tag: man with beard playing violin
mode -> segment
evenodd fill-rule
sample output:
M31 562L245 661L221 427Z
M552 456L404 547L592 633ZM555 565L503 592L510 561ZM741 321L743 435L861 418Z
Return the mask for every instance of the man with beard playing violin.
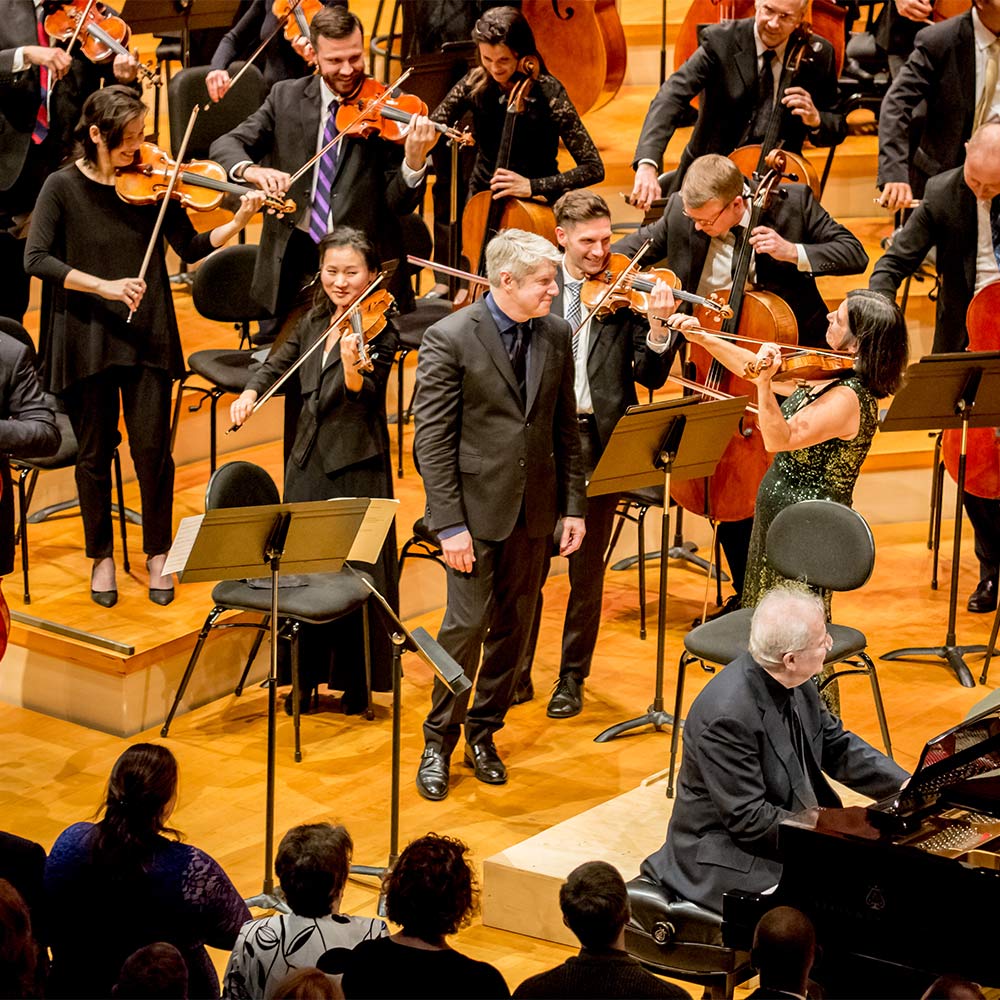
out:
M664 260L686 289L703 296L731 287L738 251L751 217L752 199L749 184L731 160L712 153L692 162L680 191L669 197L662 218L617 242L615 251L632 255L646 239L651 242L639 264L648 265ZM817 203L807 185L782 185L747 238L753 252L747 281L752 287L774 293L786 302L797 320L799 345L825 347L828 310L816 286L816 275L849 275L863 272L869 260L860 241ZM737 595L742 591L753 517L719 524L719 537ZM773 340L773 331L755 331L753 335ZM737 598L731 598L727 609L739 607Z

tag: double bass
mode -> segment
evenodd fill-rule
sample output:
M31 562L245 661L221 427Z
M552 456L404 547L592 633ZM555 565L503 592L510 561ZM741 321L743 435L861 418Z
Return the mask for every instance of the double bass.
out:
M462 247L472 272L485 275L485 248L490 239L502 229L516 228L538 233L555 243L555 219L552 209L547 205L532 200L510 197L494 200L492 191L488 189L472 196L465 205L462 221ZM524 110L527 97L540 74L541 64L535 55L521 57L517 71L524 76L514 87L508 96L507 105L495 169L508 169L517 119Z
M989 499L1000 498L1000 428L968 428L966 446L966 467L965 490L978 497ZM966 319L969 340L968 351L1000 351L1000 280L987 285L974 295L967 310ZM942 433L942 457L950 475L957 483L962 430L950 429Z
M753 198L750 221L737 248L733 285L726 297L734 315L724 321L715 310L699 307L694 313L701 327L757 341L793 345L798 341L797 321L788 304L772 292L745 288L753 251L748 239L778 187L785 164L783 154L776 150L769 155L770 170L761 182ZM771 462L755 419L748 412L726 448L712 476L678 482L671 485L671 496L684 509L714 521L740 521L752 516L760 483ZM757 400L754 384L729 372L701 346L690 343L688 363L695 371L694 380L710 390L733 396L749 396L752 404Z

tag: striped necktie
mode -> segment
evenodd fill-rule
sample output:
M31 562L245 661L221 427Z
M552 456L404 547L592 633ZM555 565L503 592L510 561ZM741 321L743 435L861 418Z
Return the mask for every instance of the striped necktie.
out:
M572 334L572 350L574 361L577 360L579 346L581 318L581 309L580 294L582 282L576 281L566 281L564 288L565 302L564 317L571 326Z
M48 135L49 129L48 97L49 89L49 71L47 67L40 65L40 102L32 135L33 142L40 145ZM43 8L39 7L37 11L38 20L36 25L38 42L41 47L49 48L49 40L42 21L44 14Z
M329 231L332 197L332 188L336 172L338 146L325 152L320 159L316 176L309 228L309 235L317 245ZM320 149L327 146L337 134L336 117L337 105L331 101Z

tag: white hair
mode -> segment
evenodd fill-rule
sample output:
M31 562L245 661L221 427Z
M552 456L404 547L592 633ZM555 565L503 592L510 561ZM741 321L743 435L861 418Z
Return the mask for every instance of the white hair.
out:
M814 616L819 615L825 622L825 609L823 601L803 584L785 583L768 590L755 608L750 627L749 652L756 662L767 668L781 668L785 653L801 651L809 646L814 626Z
M561 264L562 255L550 241L537 234L518 229L507 229L501 231L491 239L486 248L487 277L492 287L500 286L502 272L507 272L514 280L518 282L536 270L543 262L551 262L557 266Z

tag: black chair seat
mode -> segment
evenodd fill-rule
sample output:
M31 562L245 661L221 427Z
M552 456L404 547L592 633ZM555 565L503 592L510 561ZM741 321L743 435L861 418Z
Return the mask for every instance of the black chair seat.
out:
M415 311L395 316L393 322L401 347L410 350L418 349L422 341L424 333L429 326L449 315L452 311L452 303L446 299L418 299Z
M647 507L654 506L663 506L664 490L663 486L652 486L626 492L622 494L622 498L634 504L639 504Z
M228 393L241 393L249 382L252 373L259 365L254 359L251 351L238 351L219 349L197 351L188 357L188 365L191 371Z
M422 518L418 518L413 525L413 535L421 541L434 546L439 546L439 541L437 535L433 532Z
M54 415L57 427L60 434L60 445L55 454L36 458L18 458L14 460L15 464L41 470L53 470L75 465L77 452L77 441L73 432L68 416L64 413L56 411Z
M315 624L320 624L332 621L363 605L370 595L369 589L350 572L331 574L311 574L305 586L279 587L279 603L281 616ZM268 614L271 609L271 587L252 587L243 581L227 580L217 584L212 593L213 602L218 605Z

